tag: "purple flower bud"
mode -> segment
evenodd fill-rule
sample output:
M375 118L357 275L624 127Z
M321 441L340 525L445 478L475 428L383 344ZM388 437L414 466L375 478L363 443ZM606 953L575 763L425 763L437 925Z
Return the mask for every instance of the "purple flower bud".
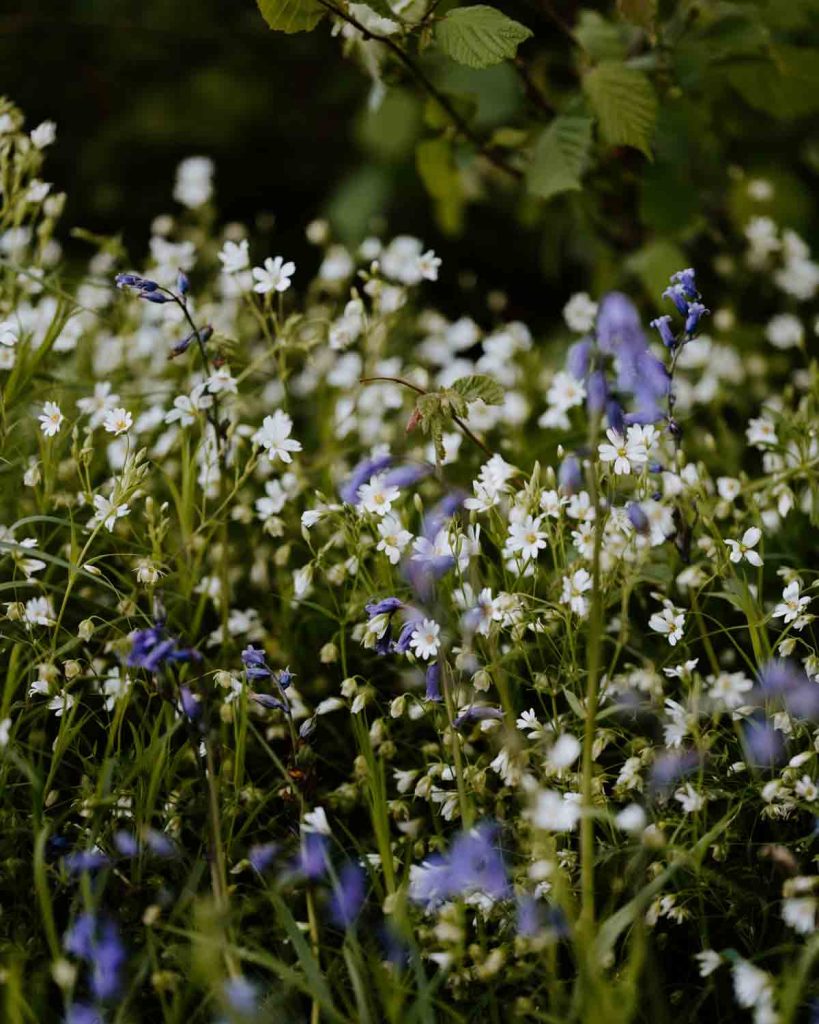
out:
M623 346L627 346L644 344L644 337L638 311L629 298L621 292L611 292L603 297L598 310L596 329L598 344L603 352L614 354Z
M339 928L348 928L353 925L364 903L366 894L366 877L362 868L357 864L349 862L341 870L338 882L334 887L330 902L329 912L332 922Z
M517 933L525 938L532 938L538 935L543 929L543 916L542 909L538 901L530 895L526 894L518 898L517 911Z
M428 667L426 673L426 687L425 700L432 701L438 702L442 700L440 688L440 680L441 670L439 665L436 661Z
M558 481L560 490L565 494L572 495L576 493L582 489L583 481L581 467L578 459L574 456L570 455L563 459L558 471Z
M453 724L456 729L461 729L469 726L477 722L488 720L502 720L504 716L503 712L500 708L488 706L477 705L471 705L463 711L454 719Z
M799 718L815 720L819 718L819 684L812 681L798 663L789 659L772 659L763 666L759 674L759 681L763 699L768 699L772 697L781 698L788 712Z
M630 521L638 533L644 534L648 533L650 528L648 518L645 512L639 503L634 502L630 502L627 507L627 514Z
M75 874L86 871L94 871L110 865L110 859L106 854L99 850L90 850L88 851L78 851L70 854L63 858L63 863L67 871L71 874Z
M369 619L378 615L385 614L391 614L404 606L398 597L391 596L365 605L365 609Z
M685 326L685 331L687 335L691 335L696 332L701 316L711 313L701 302L692 302L689 306Z
M404 623L401 629L398 639L393 646L393 650L398 653L406 653L409 649L411 639L413 634L419 623L419 619L414 619Z
M241 652L241 657L248 679L256 679L269 678L272 674L271 670L266 664L264 651L255 648L251 644Z
M276 681L281 690L286 690L291 684L295 674L289 671L289 667L278 672L276 676Z
M186 273L179 269L177 280L177 288L181 295L186 295L190 289L190 282Z
M328 863L327 839L323 834L313 832L304 834L296 865L297 872L309 880L315 881L321 878L326 874Z
M781 761L784 751L784 743L783 734L763 718L746 720L743 736L748 761L758 767L770 767Z
M138 293L138 297L155 304L164 304L173 301L170 297L162 293L153 291L147 291L143 289Z
M245 1016L257 1013L257 987L242 975L225 980L223 990L226 1002L234 1014Z
M567 354L566 367L570 375L578 381L584 380L589 372L591 355L593 348L593 343L591 339L585 338L571 345Z
M672 785L682 778L694 771L700 764L699 754L692 750L666 750L657 757L651 770L650 779L650 785L653 790L662 790Z
M147 828L144 834L145 843L151 853L160 858L172 858L176 856L178 852L175 844L172 839L163 832L152 828Z
M288 709L284 702L272 695L253 692L251 695L251 699L261 706L269 710L281 710L287 712Z
M677 344L677 340L671 327L671 316L666 314L655 319L650 322L650 326L656 329L660 334L663 344L668 348L673 350Z
M65 1019L65 1024L104 1024L104 1019L100 1012L93 1007L84 1004L74 1003L68 1007Z

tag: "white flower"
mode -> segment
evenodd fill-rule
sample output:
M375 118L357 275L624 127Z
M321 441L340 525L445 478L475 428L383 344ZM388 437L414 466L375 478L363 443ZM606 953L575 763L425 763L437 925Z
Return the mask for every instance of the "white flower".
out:
M194 209L203 205L210 199L213 190L212 181L214 170L214 164L210 158L203 156L193 156L182 161L177 167L176 180L173 194L173 198L189 209Z
M761 1002L770 1003L772 999L771 979L769 975L744 959L741 959L733 965L732 978L736 1000L741 1007L750 1008Z
M632 834L641 832L645 828L646 822L646 815L643 807L636 803L631 803L617 813L615 820L617 827L624 831Z
M8 744L10 737L10 733L12 722L10 718L5 718L0 721L0 749L4 749Z
M810 603L810 598L806 596L800 596L800 583L796 580L792 580L782 591L782 602L776 605L772 613L773 618L782 618L786 624L794 622Z
M303 832L310 832L325 835L330 835L331 831L324 808L319 806L312 811L305 813L301 827Z
M740 481L735 478L727 477L719 477L716 482L719 495L724 501L732 502L738 497L741 492L741 486Z
M586 396L586 389L582 382L578 381L569 374L560 370L553 378L547 393L547 401L550 406L564 411L581 404Z
M579 757L581 750L581 744L574 735L563 733L557 737L548 754L548 761L550 766L557 771L570 767Z
M662 611L654 613L649 620L649 628L661 634L666 635L670 645L674 647L682 637L684 628L685 618L684 612L674 606L672 602L666 600Z
M52 437L57 434L65 418L57 404L51 401L44 402L43 412L39 415L40 426L43 433L46 437Z
M397 564L402 553L413 538L412 533L404 529L398 519L391 515L385 515L377 526L380 537L376 550L383 551L393 566Z
M803 800L810 803L815 802L819 797L819 788L815 782L808 775L804 775L801 779L797 781L794 787L795 793Z
M131 682L130 678L127 674L121 675L119 666L114 666L109 671L107 676L103 682L102 691L106 697L105 704L106 711L112 712L114 708L117 700L125 696L128 692Z
M695 791L691 783L686 783L686 785L675 792L674 797L682 806L685 813L689 814L701 810L705 802L703 797Z
M548 789L539 791L535 799L534 805L528 815L534 827L547 831L570 831L574 829L581 815L581 807L574 794L561 794L554 790Z
M741 672L722 672L715 676L709 676L708 681L710 685L708 695L711 699L722 702L728 708L738 708L743 702L743 695L752 689L754 683Z
M56 122L49 120L45 120L30 132L30 138L35 148L41 150L52 144L56 138Z
M46 198L51 188L52 184L35 179L30 182L25 197L29 203L40 203Z
M242 239L237 243L229 240L225 242L217 256L222 264L223 272L229 274L235 274L245 270L249 267L249 243L247 239Z
M28 600L24 606L23 615L23 619L27 626L36 625L50 626L55 624L55 612L50 598L46 597L36 597Z
M118 504L98 493L93 499L95 513L88 525L90 529L100 523L112 533L117 520L128 515L130 510L128 504Z
M537 559L539 551L546 547L547 541L547 534L540 529L542 516L534 517L528 514L521 522L512 522L509 527L507 542L508 551L512 554L519 553L524 560Z
M442 262L441 258L437 257L433 250L429 250L418 257L417 265L419 272L424 279L432 281L437 281L438 277L438 271Z
M706 949L695 955L695 959L699 962L699 975L704 978L709 976L720 967L722 960L721 955L712 949Z
M418 657L424 660L435 657L440 647L440 625L432 619L425 619L416 626L410 640L410 646Z
M788 898L783 901L782 916L786 924L800 934L811 934L816 928L817 899L810 896Z
M599 459L605 463L613 463L614 474L623 475L630 474L632 467L646 463L648 459L648 453L643 430L632 426L628 428L627 434L625 438L611 427L606 431L610 444L603 443L598 446Z
M764 417L749 420L749 425L746 431L746 436L749 444L762 448L771 445L778 445L778 439L775 426L772 421Z
M591 331L594 325L598 309L597 303L593 301L586 292L580 292L571 296L563 309L563 316L567 325L571 330L581 334Z
M292 427L292 418L281 410L276 410L273 414L264 418L261 428L253 434L252 441L266 450L268 458L272 460L277 456L285 463L290 463L292 459L291 452L297 452L302 450L301 443L289 437Z
M19 337L19 329L15 323L9 320L4 321L0 321L0 346L8 348L12 348L18 343Z
M766 329L766 336L769 342L777 348L783 350L800 346L804 339L804 330L801 320L793 314L784 313L774 316L769 322Z
M89 424L93 429L102 424L106 414L111 410L116 407L120 396L111 392L111 384L108 380L95 383L93 396L77 400L77 407L83 413L89 415Z
M378 474L368 482L359 487L357 494L360 505L364 510L380 516L384 516L391 511L392 503L397 500L400 494L399 487L392 485L385 485L385 474Z
M114 408L106 413L103 419L103 426L106 431L117 436L127 432L133 424L133 418L131 413L123 408Z
M760 555L753 549L761 538L761 530L755 526L746 530L740 541L728 539L724 543L731 549L729 557L732 563L739 563L744 559L753 566L759 567L764 565Z
M290 286L292 276L296 269L295 265L292 261L284 262L282 257L278 256L274 259L269 257L264 261L264 267L254 267L252 271L253 278L256 282L253 287L254 291L260 294L266 294L272 291L285 292Z
M56 717L60 717L75 704L75 698L64 691L62 691L50 699L47 705L48 709L53 710Z
M589 572L585 569L578 569L570 576L563 577L563 587L561 597L561 603L570 605L571 610L582 617L588 613L588 599L584 596L592 587L593 581Z

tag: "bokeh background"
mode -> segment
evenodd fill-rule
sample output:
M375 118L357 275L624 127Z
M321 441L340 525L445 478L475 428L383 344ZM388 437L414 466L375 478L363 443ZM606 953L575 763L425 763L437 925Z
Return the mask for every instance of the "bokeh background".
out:
M368 112L369 80L355 64L344 60L326 22L310 34L286 36L269 31L252 0L51 0L30 0L16 12L0 14L0 90L22 107L31 126L48 117L58 123L58 141L48 154L47 178L69 194L64 224L102 233L122 233L128 249L137 257L145 246L152 217L175 208L171 196L175 167L184 156L206 153L215 160L219 217L247 223L280 252L311 268L320 258L304 238L304 226L315 216L328 216L338 237L355 242L372 228L416 233L445 257L445 270L439 291L440 302L481 312L489 288L505 289L521 315L534 312L542 301L544 281L539 262L537 233L515 234L502 204L476 204L459 239L442 237L415 169L414 148L422 115L421 101L408 89L394 88L378 114ZM478 97L484 126L503 122L520 102L521 86L508 66L477 73L455 67L450 72ZM564 283L553 281L549 290L563 295Z

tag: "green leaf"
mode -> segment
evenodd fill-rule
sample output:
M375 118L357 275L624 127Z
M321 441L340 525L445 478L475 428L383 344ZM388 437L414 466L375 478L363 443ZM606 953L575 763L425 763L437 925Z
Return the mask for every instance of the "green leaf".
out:
M596 11L582 10L573 34L583 49L596 61L623 59L627 54L629 30L627 26L614 24L608 21Z
M455 234L460 230L463 221L464 195L460 174L455 164L451 141L444 138L422 140L416 147L416 164L418 172L427 191L435 202L435 211L439 225L446 234Z
M271 29L289 34L312 30L326 13L325 9L315 0L257 0L257 4L263 17Z
M649 32L653 32L657 13L657 0L617 0L617 12L624 20Z
M650 158L651 154L650 146L657 114L657 102L654 90L646 75L619 62L608 61L598 65L584 76L583 86L599 122L601 134L605 142L614 146L625 145L637 148Z
M503 387L491 377L485 375L478 374L456 379L451 386L467 403L480 400L490 405L498 405L503 403L505 395Z
M457 8L449 12L436 28L435 37L442 51L457 62L473 68L485 68L515 56L518 45L533 35L531 30L495 9L484 4L469 7Z
M681 249L672 242L665 240L655 240L633 253L626 261L626 269L636 274L644 286L648 297L659 307L664 308L661 293L666 286L670 275L678 268L685 265L685 256Z
M580 116L558 115L539 136L535 144L532 160L527 175L528 192L545 200L557 194L581 188L580 177L584 169L592 141L592 119Z
M777 118L791 119L808 115L819 110L819 50L793 46L779 45L771 50L772 60L756 60L737 62L729 66L726 71L727 79L733 87L751 107Z

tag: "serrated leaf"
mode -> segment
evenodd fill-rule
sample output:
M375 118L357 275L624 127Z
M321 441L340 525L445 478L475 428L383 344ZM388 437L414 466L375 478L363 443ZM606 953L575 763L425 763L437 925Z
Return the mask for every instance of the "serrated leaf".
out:
M505 395L503 387L491 377L485 375L477 374L457 379L452 385L452 390L456 391L467 403L480 400L490 405L498 405L503 403Z
M819 110L819 50L792 46L780 45L771 50L773 59L737 62L727 68L728 81L750 106L774 117L787 119L805 116Z
M271 29L289 34L305 31L311 31L318 23L327 11L315 0L257 0L257 4L263 17Z
M657 102L654 90L646 75L619 62L606 61L600 64L584 75L583 86L599 122L601 134L605 142L612 146L627 145L638 149L651 158L650 146L657 115Z
M499 63L515 56L518 46L532 35L531 30L486 4L467 7L457 8L449 12L436 28L435 37L442 51L457 62L472 68L485 68Z
M580 178L587 159L592 140L592 119L580 116L560 115L540 134L535 144L531 163L527 175L527 185L530 193L544 199L548 199L556 194L581 188Z

